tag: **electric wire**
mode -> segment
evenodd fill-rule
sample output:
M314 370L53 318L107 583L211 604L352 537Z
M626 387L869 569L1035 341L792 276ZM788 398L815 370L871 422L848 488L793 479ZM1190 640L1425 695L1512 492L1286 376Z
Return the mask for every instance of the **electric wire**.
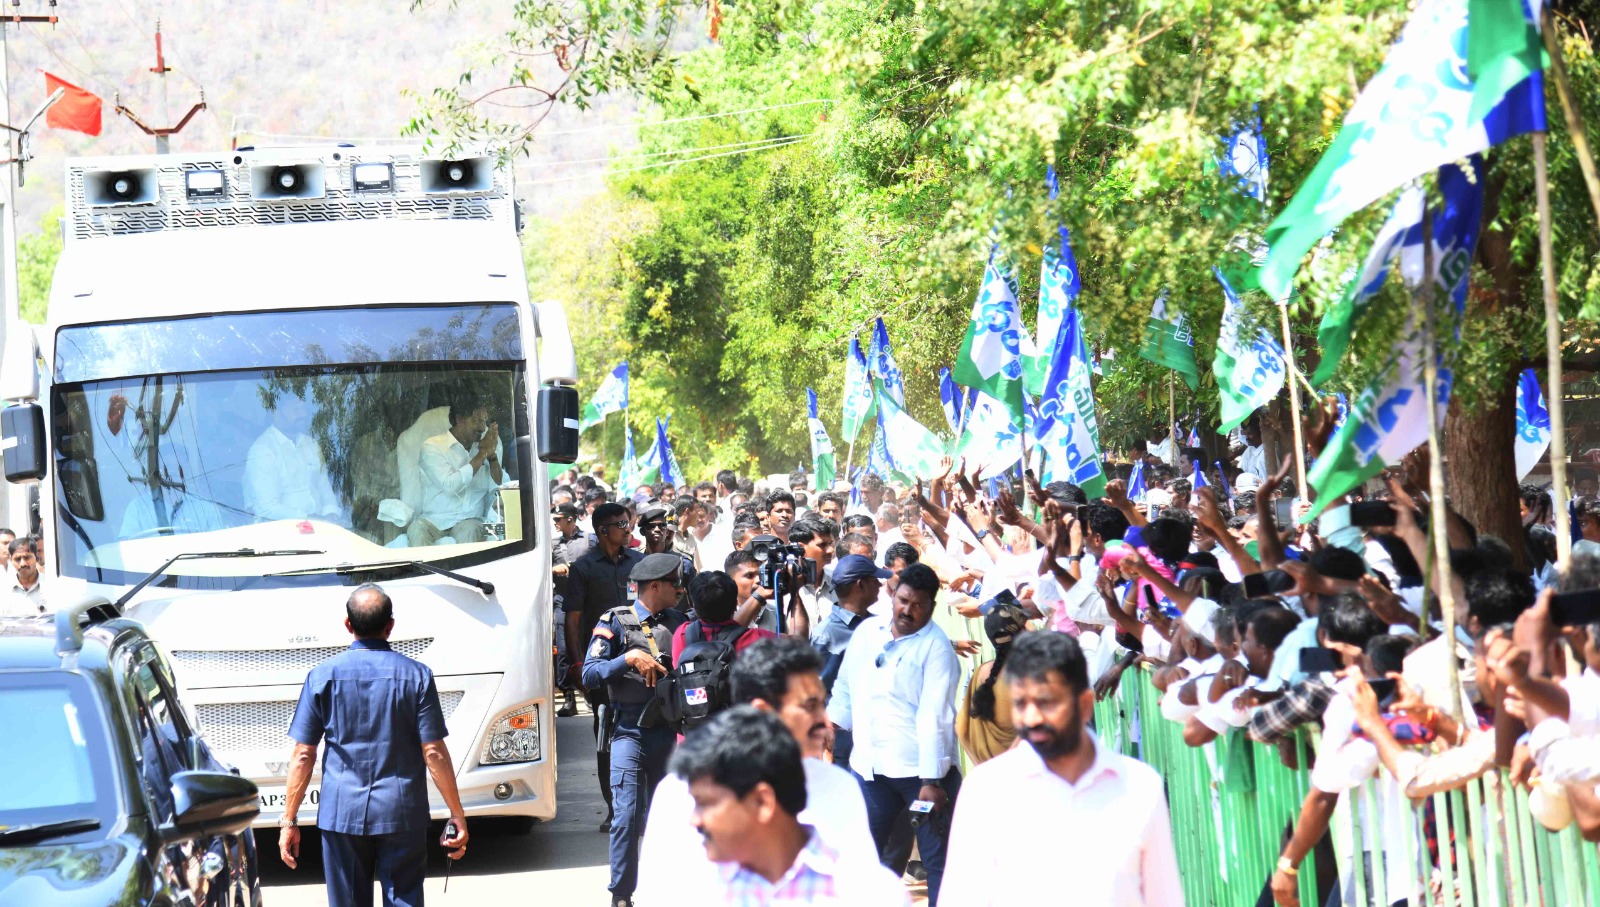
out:
M793 140L771 143L758 147L729 151L685 159L660 162L627 168L604 170L519 182L519 186L542 185L581 180L599 176L609 176L675 166L683 164L785 147L802 143L805 138L798 138Z

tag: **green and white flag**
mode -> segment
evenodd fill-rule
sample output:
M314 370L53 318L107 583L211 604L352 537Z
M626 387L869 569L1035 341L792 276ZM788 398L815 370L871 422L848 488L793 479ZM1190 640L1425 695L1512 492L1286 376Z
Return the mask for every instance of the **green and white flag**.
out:
M1308 472L1307 480L1316 490L1317 505L1306 518L1313 518L1329 503L1390 466L1428 439L1428 389L1423 379L1424 349L1420 306L1413 306L1406 328L1374 380L1352 404L1347 417ZM1459 331L1459 317L1467 295L1470 266L1482 217L1482 160L1475 156L1468 161L1477 174L1471 177L1454 163L1440 168L1438 186L1444 205L1434 219L1433 280L1437 289L1438 324ZM1399 253L1401 277L1413 288L1424 278L1421 231L1408 235ZM1448 356L1441 351L1436 387L1437 417L1443 422L1453 380ZM1439 338L1440 350L1448 350L1449 335Z
M624 422L625 438L625 450L618 480L618 491L621 497L630 499L641 483L640 474L640 466L636 455L630 427Z
M894 472L905 478L912 480L933 478L941 472L941 462L946 452L946 445L939 437L916 421L899 407L887 394L880 394L878 401L878 435L883 439L890 466Z
M964 430L954 449L954 457L967 459L969 468L978 467L980 479L988 479L1000 475L1021 461L1022 450L1019 426L1021 420L1015 419L1002 403L982 391L977 391L968 409Z
M813 463L813 489L819 491L826 491L831 488L836 474L835 452L825 427L819 417L817 397L815 391L808 387L808 422L811 438L811 448Z
M852 334L847 355L844 386L841 428L844 444L854 444L862 426L872 418L875 397L867 359L863 352L857 334Z
M1311 380L1318 387L1333 376L1349 347L1352 338L1373 299L1381 288L1401 248L1409 249L1417 258L1415 272L1421 274L1422 226L1425 191L1419 182L1405 189L1398 198L1390 216L1377 235L1361 270L1348 286L1342 298L1325 312L1318 330L1318 344L1322 351L1322 358Z
M1277 396L1284 386L1286 375L1284 350L1267 329L1258 327L1252 332L1245 332L1241 302L1220 269L1213 268L1225 295L1225 305L1213 368L1219 386L1222 422L1217 433L1226 435L1258 409Z
M1022 325L1014 278L996 265L995 256L991 255L978 296L972 308L970 321L952 370L956 383L988 395L1003 406L1019 425L1023 420L1023 360L1026 335ZM1026 342L1027 352L1031 354L1032 342Z
M1179 373L1188 387L1192 390L1198 387L1199 373L1193 347L1193 337L1182 314L1168 311L1166 291L1162 291L1155 301L1138 356Z
M1378 74L1364 87L1335 139L1281 215L1268 227L1265 237L1270 249L1259 283L1275 301L1288 299L1295 274L1308 250L1352 214L1378 200L1409 180L1521 134L1546 129L1537 50L1530 51L1529 23L1518 0L1421 0ZM1468 37L1469 3L1476 23Z
M607 414L625 410L628 405L629 374L628 364L625 360L611 371L585 407L580 418L580 432L596 424L603 422Z

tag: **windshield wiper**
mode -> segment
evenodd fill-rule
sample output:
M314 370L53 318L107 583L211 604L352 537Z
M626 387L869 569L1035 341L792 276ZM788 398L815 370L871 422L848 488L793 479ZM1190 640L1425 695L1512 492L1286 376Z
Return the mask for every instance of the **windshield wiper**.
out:
M493 583L441 568L426 562L414 560L397 559L357 565L345 563L333 566L266 574L270 577L303 576L324 572L332 572L342 575L400 567L412 567L436 575L448 578L479 589L486 597L494 594L495 588Z
M15 845L94 830L101 826L101 821L96 818L74 818L58 821L24 824L0 828L0 844Z
M135 595L145 587L165 574L172 565L181 560L188 560L313 555L326 554L323 550L297 549L259 550L248 548L241 548L230 551L192 552L176 554L146 576L118 599L114 604L119 610Z

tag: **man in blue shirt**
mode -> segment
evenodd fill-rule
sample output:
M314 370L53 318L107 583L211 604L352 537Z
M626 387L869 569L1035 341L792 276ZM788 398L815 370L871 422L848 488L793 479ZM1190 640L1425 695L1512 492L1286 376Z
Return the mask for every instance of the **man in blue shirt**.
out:
M584 687L606 686L615 727L610 734L609 777L615 816L610 828L610 888L613 907L631 907L637 881L639 846L650 797L665 771L677 737L672 726L642 720L647 706L655 695L655 684L672 671L672 638L687 617L674 608L682 585L683 559L677 554L657 553L643 557L630 572L636 599L604 613L594 627L582 671Z
M385 905L421 906L426 864L426 832L430 818L424 766L444 799L456 831L441 841L451 859L463 857L468 836L450 755L443 741L446 731L433 674L427 667L390 649L387 641L394 626L391 600L378 585L364 584L347 601L345 626L356 639L348 650L312 668L306 679L288 736L296 741L291 755L284 816L280 819L280 856L291 869L297 866L300 838L296 814L309 783L319 741L326 742L317 820L321 835L329 907L371 906L374 879L382 885Z

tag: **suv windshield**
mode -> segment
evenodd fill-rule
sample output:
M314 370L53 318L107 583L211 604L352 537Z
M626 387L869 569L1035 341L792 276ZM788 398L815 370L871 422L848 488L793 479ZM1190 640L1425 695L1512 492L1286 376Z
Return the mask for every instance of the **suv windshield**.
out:
M234 578L339 564L405 559L465 566L526 549L525 495L532 485L528 449L525 377L513 306L347 309L210 316L201 319L63 329L58 344L57 379L87 379L56 385L52 401L62 572L101 582L132 582L179 552L312 548L325 553L270 563L227 558L181 561L171 569L180 585L212 585L183 577ZM105 352L122 362L133 348L147 363L191 369L134 377L103 377L77 359Z
M6 728L7 742L0 750L0 777L7 779L0 786L0 828L85 818L100 818L105 826L116 812L117 796L112 782L106 737L92 694L84 679L64 672L0 673L0 727Z

